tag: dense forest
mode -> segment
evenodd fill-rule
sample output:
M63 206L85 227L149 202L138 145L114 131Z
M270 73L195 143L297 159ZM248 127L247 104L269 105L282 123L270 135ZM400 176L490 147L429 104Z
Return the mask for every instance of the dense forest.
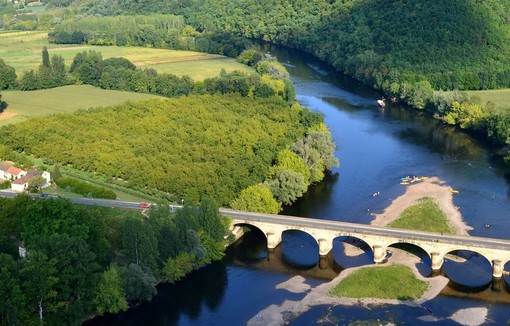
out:
M154 100L108 108L93 109L70 115L64 114L34 119L0 129L1 142L14 151L49 159L53 162L127 181L127 186L139 189L155 189L197 202L204 196L214 198L220 205L227 205L244 188L265 181L278 152L286 149L293 144L296 157L303 152L299 159L309 167L303 174L307 185L321 180L324 168L331 169L337 162L333 159L334 145L326 127L321 127L322 117L296 104L291 105L276 96L268 99L248 98L237 95L203 95L164 100Z
M171 214L166 206L152 206L144 218L139 211L132 211L76 205L66 200L43 199L35 200L25 195L20 195L14 199L0 198L0 314L0 325L78 325L91 316L107 312L114 313L126 310L130 304L150 300L157 292L155 285L160 281L175 282L193 270L223 257L223 250L229 240L225 239L229 220L220 216L215 202L205 197L200 206L185 205L184 209ZM26 250L26 257L18 260L18 245Z
M434 116L446 123L477 132L497 144L508 143L510 132L507 122L510 118L507 108L497 108L490 104L485 105L475 98L470 98L460 93L448 94L441 91L493 89L510 87L510 16L510 4L509 0L415 1L301 1L238 1L234 3L223 0L193 0L168 3L153 1L136 2L128 0L83 2L79 1L48 1L48 6L62 18L53 23L49 41L60 43L75 43L133 45L194 50L236 56L251 46L247 39L259 39L308 51L331 64L338 70L353 76L367 85L380 89L395 101L403 101L416 108L430 110Z

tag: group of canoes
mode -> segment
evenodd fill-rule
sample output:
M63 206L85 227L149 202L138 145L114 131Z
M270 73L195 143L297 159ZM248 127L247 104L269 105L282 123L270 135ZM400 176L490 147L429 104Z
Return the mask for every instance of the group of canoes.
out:
M428 179L429 178L424 176L420 177L412 176L408 176L401 178L400 184L403 185L408 185L414 183L423 181ZM459 190L454 189L450 187L449 189L452 194L458 194L459 192Z
M420 182L425 180L429 178L427 177L424 177L408 176L401 178L400 184L405 185L412 184L410 183Z

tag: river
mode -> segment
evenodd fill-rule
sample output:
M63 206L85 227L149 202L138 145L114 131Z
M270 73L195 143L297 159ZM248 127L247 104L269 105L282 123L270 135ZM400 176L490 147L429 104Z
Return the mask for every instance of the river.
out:
M481 141L455 128L443 125L423 112L411 110L399 104L389 103L385 109L378 108L376 101L382 95L335 71L331 67L309 55L297 51L274 47L268 50L286 65L296 87L297 99L301 104L322 113L335 141L340 164L325 181L315 186L299 201L284 210L285 214L360 223L370 223L372 213L379 213L406 190L399 182L401 177L409 175L436 176L459 191L454 200L465 220L473 229L468 233L478 236L510 239L510 171L504 167L499 157ZM314 287L332 278L344 268L371 263L369 256L356 259L345 257L336 242L325 268L319 268L318 249L312 238L298 232L286 232L281 246L271 253L266 252L263 236L255 233L246 236L228 250L225 259L198 270L176 285L163 285L158 287L158 295L149 303L145 303L122 314L97 317L85 325L243 325L269 305L279 305L286 300L300 300L306 294L277 289L277 285L301 274L309 286ZM446 261L442 272L452 280L440 295L418 307L410 307L403 305L385 305L376 307L318 306L291 321L289 325L310 325L323 323L326 317L335 324L344 325L354 322L378 325L385 322L414 325L428 325L435 321L445 325L460 325L448 317L462 309L478 308L487 313L485 324L504 325L510 318L510 295L507 288L508 279L491 284L491 266L477 255L469 254L465 262ZM424 262L420 269L425 276L431 271ZM510 270L510 262L504 268Z

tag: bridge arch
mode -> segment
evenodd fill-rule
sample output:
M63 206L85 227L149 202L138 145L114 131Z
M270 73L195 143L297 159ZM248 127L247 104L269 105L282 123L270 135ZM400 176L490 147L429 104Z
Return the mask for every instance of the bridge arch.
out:
M430 275L433 269L432 266L432 255L425 249L421 246L417 244L413 243L409 241L404 241L400 240L392 243L388 246L387 251L389 256L396 254L400 254L393 249L404 251L406 254L414 256L416 260L416 264L415 265L420 274L425 277Z
M332 251L333 259L343 268L349 268L367 265L373 263L373 254L372 247L360 237L352 236L338 236L333 239L333 247Z
M443 268L443 272L450 280L459 285L475 288L482 288L491 283L493 277L491 272L494 270L494 263L484 255L472 250L463 248L448 251L445 255L445 260Z
M319 242L309 233L301 230L289 229L282 232L282 240L281 245L282 255L282 259L294 266L307 267L314 267L319 261Z

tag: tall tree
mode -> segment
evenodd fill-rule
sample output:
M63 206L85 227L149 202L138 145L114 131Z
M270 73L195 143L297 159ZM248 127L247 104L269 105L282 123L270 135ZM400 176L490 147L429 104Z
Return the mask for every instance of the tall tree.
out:
M42 64L44 67L51 68L50 58L49 53L46 46L44 46L42 50Z
M238 197L232 201L231 206L233 209L265 213L276 214L281 210L281 204L278 203L271 192L271 191L267 185L259 184L257 185L250 186L242 190Z
M51 58L51 83L53 87L55 87L62 86L67 84L67 74L66 69L65 62L63 57L59 55L53 55Z
M122 287L122 277L118 268L113 263L102 274L95 291L95 296L93 300L97 313L102 314L106 312L114 314L127 310L128 306L124 293L124 289Z
M157 294L157 291L155 287L156 283L156 279L152 273L149 269L144 269L136 264L130 263L126 268L123 274L123 279L122 284L128 301L150 301L153 296Z
M49 312L54 313L58 308L56 301L57 294L56 285L59 281L58 279L56 266L57 262L57 258L49 259L45 253L37 251L29 251L23 266L22 271L24 292L26 296L27 305L31 308L30 311L36 311L41 324L45 323L45 314Z
M14 68L6 64L3 59L0 59L0 90L14 88L16 85L16 79L17 77Z
M17 265L12 256L6 254L0 253L0 298L3 298L0 301L0 325L20 325L19 317L24 305L24 297L20 285Z
M126 218L122 229L123 235L123 246L128 258L129 262L141 266L150 268L154 270L157 266L158 249L157 238L154 232L154 230L144 223L138 218Z

